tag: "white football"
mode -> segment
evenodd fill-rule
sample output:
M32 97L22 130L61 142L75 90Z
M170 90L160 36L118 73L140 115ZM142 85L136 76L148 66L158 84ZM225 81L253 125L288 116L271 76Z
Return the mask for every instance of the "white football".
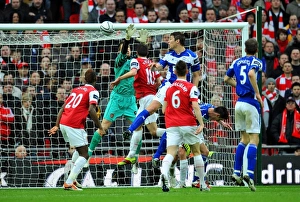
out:
M112 22L109 21L105 21L101 24L100 28L101 32L105 35L107 36L111 35L114 31L114 27Z

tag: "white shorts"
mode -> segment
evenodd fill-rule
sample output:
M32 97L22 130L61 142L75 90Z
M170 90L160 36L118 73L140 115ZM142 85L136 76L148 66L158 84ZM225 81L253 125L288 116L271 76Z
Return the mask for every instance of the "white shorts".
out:
M148 95L144 97L139 100L139 108L137 112L138 115L140 113L148 107L153 100L155 96L156 95ZM146 125L150 123L156 122L157 118L158 118L158 114L157 113L153 113L153 114L146 118L145 122L144 122Z
M87 134L85 130L83 129L77 129L67 126L60 124L60 129L63 135L65 141L68 142L69 142L70 145L75 147L79 147L83 146L88 145Z
M245 102L240 102L238 101L235 106L235 130L238 131L245 131L249 134L250 133L259 134L260 132L261 127L260 122L261 124L260 115L257 110L254 106Z
M201 133L196 136L199 138L199 142L200 144L205 143L205 141L204 136L202 131Z
M166 129L167 135L167 146L180 145L184 143L191 145L193 145L200 141L198 135L194 134L198 126L180 126L178 127L171 127Z
M165 96L166 94L166 92L168 88L171 84L170 82L165 82L163 87L162 85L158 90L158 91L155 96L153 100L155 100L161 103L161 105L163 105Z

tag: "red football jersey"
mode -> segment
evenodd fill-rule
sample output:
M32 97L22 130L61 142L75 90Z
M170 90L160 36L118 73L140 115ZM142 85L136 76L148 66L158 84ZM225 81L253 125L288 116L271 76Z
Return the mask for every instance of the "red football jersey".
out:
M150 67L149 66L152 62L152 61L146 58L135 58L137 59L132 59L130 63L131 68L136 68L137 70L137 75L135 76L134 87L134 88L136 92L136 98L137 100L141 98L151 94L155 95L157 91L157 87L155 83L156 79L160 77L160 75L158 71L152 71Z
M196 118L195 118L191 102L194 101L198 101L199 92L196 86L195 86L191 83L186 81L186 80L177 79L167 90L165 98L167 105L165 113L165 120L166 128L172 127L183 126L197 126Z
M73 89L69 96L66 100L65 102L66 104L61 118L60 123L61 124L74 128L84 128L86 120L87 117L89 113L88 109L90 104L94 104L97 105L99 97L99 93L92 85L86 84L85 86L81 86Z

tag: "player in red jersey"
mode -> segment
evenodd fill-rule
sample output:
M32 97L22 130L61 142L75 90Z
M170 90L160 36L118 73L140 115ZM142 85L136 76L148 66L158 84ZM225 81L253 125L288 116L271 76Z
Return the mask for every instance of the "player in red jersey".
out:
M136 59L132 59L130 63L131 68L135 68L136 72L134 84L134 88L136 93L136 99L139 104L139 108L137 114L144 110L152 101L155 96L157 89L161 84L159 71L151 69L150 64L152 64L151 60L147 58L148 52L148 45L140 43L137 47L137 53L138 57ZM143 131L141 126L135 130L131 138L130 147L130 151L126 158L121 162L118 163L118 165L133 164L131 163L136 162L137 156L139 154L142 136ZM160 136L164 133L165 129L157 128L157 124L156 121L158 116L157 113L154 113L145 120L146 127L147 127L151 135L156 136ZM133 167L133 171L135 174L138 170ZM140 35L148 35L144 33L140 33ZM147 32L146 30L142 30L140 31Z
M203 129L204 125L198 101L199 92L196 86L186 80L186 76L188 72L186 63L179 59L175 66L175 73L177 76L177 80L167 89L163 107L163 113L165 113L165 118L167 137L167 154L164 159L162 165L161 173L162 188L163 192L169 192L168 182L169 178L168 174L172 163L177 153L179 145L185 143L189 144L194 155L194 160L195 168L198 173L204 172L204 164L201 156L199 139L197 136ZM210 191L202 179L200 191ZM198 120L200 126L198 126L196 119Z
M98 130L98 134L104 134L105 132L102 128L96 112L96 108L98 103L99 96L99 92L94 88L96 81L96 73L92 69L88 69L85 74L85 85L73 89L69 96L66 100L64 104L58 114L55 126L48 131L50 136L54 134L60 129L66 142L70 142L70 145L75 146L76 150L73 154L72 159L74 166L71 171L66 181L63 186L65 190L81 190L78 186L76 179L78 175L87 161L89 157L88 152L88 145L87 134L84 128L85 127L86 117L89 115L94 122Z

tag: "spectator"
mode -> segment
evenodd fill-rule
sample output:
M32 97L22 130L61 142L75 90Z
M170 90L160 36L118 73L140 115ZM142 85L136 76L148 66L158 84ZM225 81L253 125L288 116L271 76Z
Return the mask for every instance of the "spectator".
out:
M68 96L70 92L71 92L72 88L72 82L70 78L64 78L61 83L61 87L65 89L67 94Z
M21 158L26 158L27 157L27 153L26 149L24 145L19 145L15 150L15 157L18 158L23 159Z
M0 69L5 72L13 70L15 70L15 66L12 62L11 54L11 50L9 46L5 45L4 44L1 48L0 59L0 64L1 68Z
M21 99L22 93L22 92L19 88L15 86L15 79L12 74L9 73L4 75L4 79L3 80L4 84L10 85L11 85L11 88L7 86L7 92L6 93L9 91L13 96L19 98L17 99ZM3 92L5 92L6 90L3 89ZM10 90L8 90L9 89L11 89L11 93ZM5 89L5 85L4 86Z
M114 23L126 23L125 18L125 14L124 10L120 9L116 9L115 20L117 21Z
M222 98L221 97L217 95L213 95L211 98L210 103L211 104L216 107L223 106L222 102Z
M263 99L264 103L263 112L263 120L265 125L267 144L277 144L273 141L273 137L271 133L271 126L272 122L278 114L282 113L285 107L285 100L280 94L277 88L276 87L276 83L275 79L271 78L268 78L265 83L266 89L264 93L263 91Z
M100 15L104 15L106 12L106 7L105 0L96 0L96 4L94 4L93 9L89 12L87 21L85 22L90 23L99 23ZM89 7L91 1L87 0L89 1Z
M54 43L51 50L52 50L51 57L52 55L52 62L59 63L57 64L66 62L67 58L67 57L70 53L69 54L68 44L58 43ZM69 31L65 30L60 30L58 35L53 36L58 38L54 38L60 41L62 40L66 40L67 41L69 37Z
M274 27L274 33L277 33L278 29L282 28L282 29L287 25L289 20L289 16L281 7L281 1L279 0L271 0L271 7L268 11L269 20L269 24Z
M37 20L42 19L45 23L49 23L52 22L52 14L50 10L50 9L44 7L43 0L33 0L32 6L29 9L28 17L29 21L29 22L36 23Z
M278 144L287 145L300 145L300 129L298 125L300 121L300 114L296 109L296 103L293 97L289 97L286 101L286 106L284 110L281 114L277 115L275 119L273 120L271 130L271 134L273 134L274 139ZM294 149L282 149L283 154L288 153L294 153Z
M221 4L219 8L219 20L225 19L227 16L228 7L222 4Z
M43 122L40 119L40 117L37 112L36 108L33 108L31 95L27 93L24 93L21 100L22 104L22 108L16 108L15 111L15 124L16 140L16 144L20 145L21 144L27 147L32 147L43 144L43 140L42 139L38 139L38 135L39 131L43 131L45 129L42 127L38 128L38 124L39 122L41 127Z
M135 17L127 17L126 22L129 23L148 23L148 19L146 15L144 14L145 10L144 9L144 5L142 1L136 1L134 5L134 9Z
M199 10L197 7L193 7L191 10L190 14L191 13L190 15L189 15L193 23L198 23L202 22L202 19L198 19L200 18L199 15L200 15Z
M192 20L189 16L188 14L188 10L186 8L182 8L179 12L179 21L177 22L184 23L188 23L192 22Z
M263 60L263 61L266 65L266 74L268 78L269 78L274 69L278 66L279 62L278 63L277 52L275 49L275 46L273 42L268 41L268 43L267 41L264 47Z
M275 37L274 28L271 24L270 26L269 20L269 16L267 15L268 13L264 8L262 11L262 35L268 39L268 40L273 42L275 41Z
M300 75L300 50L296 48L295 48L291 51L291 55L290 55L292 67L293 69L292 74L296 75Z
M294 89L295 90L295 94L292 90L295 82L296 83L300 83L300 76L298 75L293 75L292 78L292 86L291 88L286 90L285 93L285 94L284 98L286 99L291 96L295 95L295 100L296 100L300 99L298 97L299 91L298 93L298 88ZM297 104L300 105L300 102L297 101Z
M283 74L283 66L285 62L289 61L289 59L287 58L289 58L287 54L284 53L280 55L279 58L278 64L277 67L270 72L269 73L269 78L273 78L275 79L279 77L279 76Z
M252 1L250 0L241 0L239 5L237 5L237 11L240 15L241 19L244 21L246 20L246 16L245 12L244 14L240 14L248 10L254 9L253 8L252 4L251 6Z
M147 9L147 13L148 23L156 23L156 21L158 17L154 9Z
M12 13L16 12L21 16L20 21L23 22L27 22L27 15L29 11L29 6L21 0L11 0L10 2L12 3L8 4L7 4L4 10L4 17L6 22L10 22L11 16Z
M297 31L297 33L295 37L293 37L293 39L289 44L286 49L285 53L288 55L290 55L292 50L296 48L299 49L300 49L300 28L298 28Z
M87 21L89 16L89 14L97 4L96 0L86 0L82 2L80 10L81 22L82 23L88 22Z
M15 118L11 108L7 107L4 106L3 98L3 94L1 92L0 95L0 147L4 148L5 147L12 144L11 131L11 125L14 121Z
M81 47L80 47L77 45L72 45L70 49L70 55L67 56L67 60L65 63L61 63L60 65L60 69L65 72L66 75L64 76L71 78L77 74L80 71L81 67L81 62L82 58L81 56L82 52Z
M292 64L289 62L285 62L283 68L283 74L276 79L276 86L278 89L281 96L284 97L285 91L290 88L291 88L292 82L291 84L292 68Z
M15 83L16 87L17 87L22 90L24 89L24 87L28 86L29 82L29 67L28 63L24 62L21 62L21 63L17 65L18 71L18 73L16 77L15 78Z
M285 52L286 49L289 42L288 39L288 34L287 30L283 29L279 29L276 35L276 41L278 48L279 46L279 51L281 54Z
M156 22L159 23L161 23L163 20L165 23L169 23L172 22L168 19L169 13L169 9L166 5L162 5L159 7L158 14L158 18Z
M255 30L256 25L255 18L255 14L252 12L248 12L247 14L246 12L245 18L245 22L248 22L249 29L248 34L249 32L249 38L255 38L256 36L256 28Z
M125 11L126 15L126 20L124 21L127 21L127 18L130 17L132 18L136 16L135 15L134 8L135 0L124 0L124 4L121 8Z
M29 84L35 87L36 91L36 99L39 100L50 100L50 93L47 89L41 82L41 80L40 75L38 71L35 71L31 73L29 81Z
M204 22L216 22L217 17L216 14L215 10L211 8L208 8L206 11L205 15L206 21Z
M101 23L105 21L109 21L115 23L116 21L115 17L116 15L116 4L114 0L106 0L106 13L102 15L99 16L99 22Z
M286 13L292 16L292 15L296 15L296 18L300 18L299 7L299 0L294 0L296 1L289 1L289 2L286 7Z
M41 62L40 62L38 71L40 75L41 83L42 85L45 84L45 80L44 82L45 77L49 76L47 74L49 67L51 64L50 58L46 56L44 56L41 60Z
M297 30L299 27L299 22L297 16L293 14L294 15L290 15L289 20L289 24L287 24L284 28L286 31L287 29L288 39L289 42L292 41L293 37L296 36L297 32Z

